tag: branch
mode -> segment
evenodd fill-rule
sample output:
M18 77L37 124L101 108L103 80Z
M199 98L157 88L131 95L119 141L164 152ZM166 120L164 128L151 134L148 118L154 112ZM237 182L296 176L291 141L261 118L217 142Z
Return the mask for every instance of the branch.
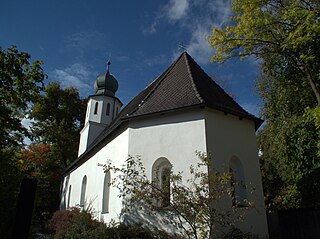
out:
M226 40L226 42L233 41L244 41L259 42L273 45L280 46L280 44L279 43L266 40L259 39L249 38L228 38L230 39Z

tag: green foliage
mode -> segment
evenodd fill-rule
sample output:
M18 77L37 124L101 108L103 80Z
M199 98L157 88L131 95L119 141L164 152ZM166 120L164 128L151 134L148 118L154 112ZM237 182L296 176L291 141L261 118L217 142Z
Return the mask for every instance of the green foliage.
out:
M267 202L268 209L276 209L306 207L315 207L319 204L319 200L306 192L314 188L312 180L317 180L315 173L320 166L319 157L317 154L317 145L319 141L319 132L316 128L314 118L310 112L309 107L315 107L317 103L313 96L311 89L303 86L306 82L300 77L284 73L280 77L279 73L275 81L270 73L264 74L258 83L260 94L265 103L262 114L267 120L266 124L260 132L258 136L260 148L263 153L261 160L263 181ZM298 93L301 97L296 97Z
M25 176L31 178L36 178L38 181L34 207L33 220L33 224L38 227L43 228L46 222L51 218L53 213L58 209L59 202L60 184L60 174L61 168L59 164L55 159L50 145L40 144L35 144L28 147L28 148L22 151L17 155L17 159L19 164L19 169L23 174Z
M38 94L36 98L29 117L35 120L32 124L31 131L31 135L35 143L21 153L19 157L20 169L27 175L38 179L38 185L35 204L33 223L42 228L46 221L52 216L53 212L57 210L59 203L60 182L61 180L60 175L64 169L77 157L77 152L79 140L79 133L83 124L85 108L85 102L80 99L79 92L74 88L61 89L59 83L49 83L45 88L43 94Z
M154 233L140 226L136 225L131 226L117 225L110 225L108 226L102 222L96 220L93 216L93 212L89 210L83 210L81 211L77 208L72 208L71 210L61 211L57 211L53 216L49 223L49 227L52 239L109 239L107 238L114 239L114 238L121 239L154 239L158 238L163 239L170 239L170 237L162 232Z
M320 165L317 146L319 142L319 130L316 113L310 113L320 102L320 26L319 22L320 16L320 2L316 0L268 0L264 1L250 0L232 0L232 6L233 14L228 25L212 29L213 33L209 38L212 47L216 50L212 60L222 63L232 57L239 57L243 59L251 55L260 61L261 71L261 78L258 83L259 93L265 104L262 113L266 120L266 124L259 134L259 142L263 155L261 156L262 174L268 209L307 207L318 207L319 202L316 182ZM306 193L311 191L315 193Z
M216 50L215 54L212 58L213 61L223 62L228 59L235 56L243 59L248 56L253 56L262 60L262 65L265 70L280 73L290 70L293 75L300 75L306 82L305 87L309 87L313 92L318 104L320 104L320 90L319 86L320 74L320 26L319 22L320 12L320 2L317 0L268 0L264 1L250 0L232 0L232 9L234 14L231 18L229 24L221 28L214 28L212 34L209 38L211 45Z
M44 90L44 94L38 95L35 104L33 105L30 117L35 120L32 126L32 137L38 142L46 143L51 145L51 149L54 153L51 155L55 155L57 161L60 162L61 168L66 168L73 160L77 158L77 153L79 142L79 135L80 131L83 126L83 122L85 118L85 101L80 98L78 90L74 88L69 88L61 89L59 83L49 83Z
M26 132L25 128L21 125L21 121L28 107L28 104L34 100L35 94L39 93L42 88L42 83L46 76L41 67L42 62L39 61L29 62L30 58L29 54L25 52L19 52L14 45L6 50L0 48L0 136L1 140L0 144L2 147L14 143L21 143Z
M18 149L15 147L8 148L0 150L0 166L1 170L0 179L0 204L2 205L0 208L0 215L1 219L0 228L0 232L1 238L11 238L12 229L15 215L16 202L17 200L20 187L20 183L22 179L22 174L19 170L18 166L15 160L15 151Z
M42 63L39 61L30 62L30 55L25 52L19 52L14 45L6 50L0 47L0 140L0 166L1 170L0 179L0 201L1 205L0 214L1 221L0 226L0 232L1 238L10 238L11 231L15 214L15 206L22 176L16 160L16 154L21 148L24 136L27 135L27 131L20 122L27 113L29 105L34 100L34 96L41 91L43 81L46 77L41 67Z
M214 236L222 236L228 228L232 228L238 222L242 220L245 212L250 206L241 208L231 206L231 197L233 191L231 185L231 173L218 173L209 166L210 158L205 154L197 153L201 161L195 166L190 166L190 177L186 181L182 177L183 173L179 172L175 173L171 170L168 178L169 182L168 187L165 182L159 183L160 179L156 178L150 180L146 175L144 167L140 157L128 157L126 164L121 168L113 167L111 161L103 167L105 171L111 171L116 175L111 184L117 187L120 191L120 196L123 200L125 208L122 215L122 218L127 224L139 222L143 223L148 218L149 223L144 223L152 230L158 227L157 223L161 221L173 227L177 233L176 237L181 236L187 238L211 238ZM222 206L221 201L229 202L229 206Z
M318 138L320 139L320 108L319 106L315 108L311 110L312 109L308 109L308 113L314 120L315 124L318 134ZM318 155L320 158L320 140L318 142Z

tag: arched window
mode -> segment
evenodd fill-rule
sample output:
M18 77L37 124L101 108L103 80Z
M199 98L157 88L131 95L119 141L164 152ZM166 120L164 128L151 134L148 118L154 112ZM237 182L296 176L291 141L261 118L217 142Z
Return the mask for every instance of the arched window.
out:
M110 186L111 178L110 171L107 171L104 178L103 190L102 207L102 213L108 213L109 211L109 204L110 190Z
M233 189L232 196L232 202L234 206L246 206L246 198L247 200L246 193L246 188L244 175L243 166L241 162L237 157L233 156L230 160L229 165L229 169L231 174L232 180L231 185L232 183L232 191Z
M98 112L98 102L95 103L94 114L96 115Z
M70 208L70 204L71 192L71 184L69 187L68 195L67 208Z
M85 201L86 191L87 181L87 177L86 175L83 177L81 189L80 200L80 206L83 207L85 206Z
M110 103L107 103L106 111L106 115L109 116L110 112Z
M156 206L162 207L166 207L170 206L170 199L171 195L170 186L170 178L172 166L169 160L165 158L158 158L154 163L152 167L152 179L154 183L157 187L159 187L161 194L159 195L161 199L156 202L155 201Z

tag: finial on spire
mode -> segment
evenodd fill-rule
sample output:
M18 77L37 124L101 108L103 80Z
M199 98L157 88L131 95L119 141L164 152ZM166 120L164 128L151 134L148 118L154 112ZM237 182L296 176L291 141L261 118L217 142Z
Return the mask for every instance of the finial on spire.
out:
M109 71L111 63L110 60L108 60L107 65L107 73L111 73Z
M107 63L107 72L109 72L110 67L111 63L110 58L111 58L111 54L109 54L109 57Z
M178 46L180 50L180 51L185 52L187 52L187 50L186 46L182 43L181 42Z

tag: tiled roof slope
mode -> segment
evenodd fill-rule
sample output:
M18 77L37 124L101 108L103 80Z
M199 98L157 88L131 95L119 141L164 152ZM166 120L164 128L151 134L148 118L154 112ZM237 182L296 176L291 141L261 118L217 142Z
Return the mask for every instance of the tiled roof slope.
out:
M131 119L137 117L189 107L200 105L206 106L212 108L244 118L255 121L256 129L262 124L262 120L255 117L247 112L238 104L220 87L207 75L188 53L184 52L180 56L170 67L127 104L111 124L92 144L93 145L99 142L123 122Z
M68 171L90 151L101 142L105 139L119 126L123 123L134 118L159 113L177 110L189 107L205 106L241 117L255 121L256 130L262 124L262 120L255 117L247 112L238 104L220 87L207 75L188 53L184 52L180 56L170 67L149 85L132 100L123 109L111 123L88 148L84 154L69 167Z
M237 103L217 84L205 73L202 69L191 57L191 56L185 53L185 57L190 69L192 78L196 88L204 102L205 102L206 106L214 108L218 110L251 119L254 119L255 117L246 111Z
M204 102L198 94L188 67L188 58L190 58L187 53L183 53L177 60L177 61L170 66L166 72L157 79L157 83L150 91L148 95L136 110L130 113L130 116L135 116L170 110L187 106L196 105Z
M228 113L236 115L240 117L247 118L255 121L257 128L261 125L262 121L247 112L238 104L220 87L207 75L188 53L184 52L180 56L165 72L143 91L145 97L136 105L134 107L130 106L131 102L127 105L132 111L126 113L126 117L133 117L165 111L202 104L209 107ZM136 97L140 98L140 94Z

